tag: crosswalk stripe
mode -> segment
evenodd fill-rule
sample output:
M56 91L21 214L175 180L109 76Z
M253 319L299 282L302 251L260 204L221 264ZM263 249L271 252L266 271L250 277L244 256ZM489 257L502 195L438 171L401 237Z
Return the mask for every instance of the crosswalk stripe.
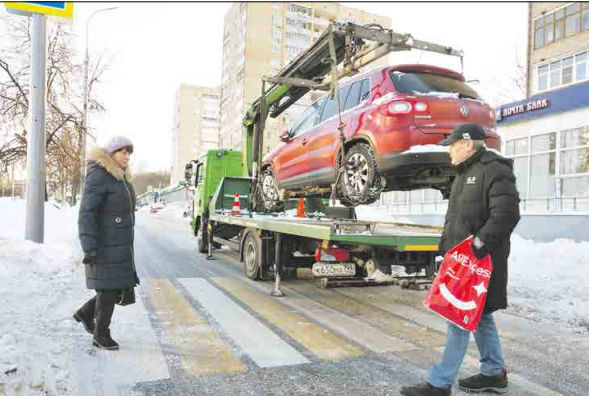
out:
M365 353L359 348L349 343L340 337L318 325L292 310L255 290L240 280L233 278L212 278L213 282L220 286L248 306L265 319L284 332L318 357L325 360L339 360L345 358L361 356Z
M355 299L364 301L369 305L374 306L399 317L408 319L421 325L445 334L447 326L447 322L439 316L429 312L424 308L420 308L398 302L393 293L390 293L391 287L382 288L378 287L372 290L360 289L345 289L339 290L336 292ZM445 340L445 336L437 333L433 338L429 338L422 344L428 347L440 346Z
M365 322L392 336L414 345L424 347L431 347L444 345L446 337L442 334L432 330L427 327L418 325L410 322L400 317L385 314L369 304L369 300L365 301L357 299L351 299L343 294L330 290L318 289L315 285L299 283L294 283L288 287L305 294L312 294L314 300L350 315L360 318Z
M415 349L416 347L397 338L383 332L369 325L361 319L346 315L334 309L322 304L302 295L291 289L288 289L286 298L280 300L280 302L304 314L318 323L354 341L368 349L376 353L406 351ZM267 283L261 283L251 282L252 286L258 289L269 293L274 286Z
M539 384L532 382L528 380L522 376L509 371L508 376L509 383L519 388L525 389L530 392L539 396L563 396L562 394L547 388ZM469 355L466 355L464 361L467 366L475 371L478 371L480 364L479 360ZM436 351L443 353L444 349L443 347L439 348L436 348Z
M170 375L162 349L155 332L150 322L148 311L139 295L135 304L116 310L110 328L112 336L120 345L120 351L116 352L96 350L96 354L79 353L74 355L73 367L77 367L79 373L76 393L82 395L93 395L98 394L113 395L118 394L120 389L130 389L135 383L156 381L169 379ZM86 341L90 347L91 335Z
M206 280L199 278L183 278L178 280L187 290L208 312L211 316L246 354L260 367L275 367L309 363L309 360L265 326L259 321Z
M178 351L181 358L182 365L187 374L196 376L217 373L225 373L242 371L247 368L238 358L233 355L231 350L205 319L201 317L189 303L167 279L149 279L149 295L159 317L166 327L162 341L171 345Z

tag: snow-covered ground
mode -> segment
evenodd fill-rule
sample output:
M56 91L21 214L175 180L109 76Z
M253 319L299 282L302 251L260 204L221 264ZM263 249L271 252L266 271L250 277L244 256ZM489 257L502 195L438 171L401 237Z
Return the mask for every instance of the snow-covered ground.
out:
M24 241L25 201L8 198L0 198L0 337L0 395L69 395L80 394L77 388L80 376L84 376L84 367L75 364L70 351L78 345L86 345L89 341L76 331L65 331L80 327L70 318L74 309L94 293L85 289L84 268L80 263L82 255L77 235L77 208L63 207L53 203L46 203L45 245ZM559 240L549 243L534 243L514 235L512 239L512 251L510 262L509 299L511 306L507 312L547 323L553 323L565 331L589 332L589 307L586 303L589 299L589 267L586 263L589 252L589 243L577 243L567 240ZM184 219L182 205L171 204L154 215L147 211L141 216L159 216L174 219ZM391 221L409 222L402 218L390 218Z
M63 329L74 326L69 307L64 310L63 305L71 305L71 295L77 295L80 302L91 293L85 288L83 268L80 264L82 254L77 237L77 208L59 208L58 204L48 202L45 206L45 244L38 244L24 240L25 201L8 198L0 198L0 302L0 329L0 395L60 395L75 394L75 369L68 353L72 340L59 336Z

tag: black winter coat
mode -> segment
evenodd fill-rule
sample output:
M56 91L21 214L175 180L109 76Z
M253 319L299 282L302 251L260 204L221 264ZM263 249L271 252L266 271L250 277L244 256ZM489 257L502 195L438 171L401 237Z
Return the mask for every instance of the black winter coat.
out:
M90 152L85 184L85 188L80 207L78 224L81 243L84 252L97 251L96 264L86 265L86 274L87 288L97 290L101 289L116 290L136 286L136 275L133 250L136 196L133 187L128 181L130 177L129 173L120 168L113 158L100 148L96 148Z
M513 172L513 161L488 150L481 148L466 161L457 167L457 176L453 183L440 246L440 250L444 253L471 235L478 236L485 244L491 255L493 266L485 308L486 313L507 307L508 258L510 251L510 236L520 219L519 206L520 199L516 186L516 179Z

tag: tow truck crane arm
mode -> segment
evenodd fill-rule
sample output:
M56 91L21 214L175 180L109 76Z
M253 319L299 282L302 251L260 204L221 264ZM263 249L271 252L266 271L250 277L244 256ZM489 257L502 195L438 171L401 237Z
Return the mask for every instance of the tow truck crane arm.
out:
M463 52L450 47L415 39L409 34L400 34L375 24L364 25L332 23L310 47L295 58L273 77L264 77L262 83L262 94L252 105L242 120L244 135L243 159L246 176L252 178L252 190L250 204L255 206L259 169L262 158L263 134L267 117L277 117L312 89L330 91L333 96L337 88L339 79L357 74L361 68L385 56L391 52L408 51L415 49L434 52L459 57L463 62ZM266 82L270 87L266 90Z

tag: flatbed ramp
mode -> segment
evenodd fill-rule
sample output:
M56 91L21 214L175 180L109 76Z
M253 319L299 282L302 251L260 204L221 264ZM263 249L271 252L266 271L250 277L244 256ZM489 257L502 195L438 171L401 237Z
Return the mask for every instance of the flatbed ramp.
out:
M384 246L400 251L437 251L441 228L427 226L401 223L376 221L331 219L323 216L318 219L306 218L298 218L286 215L280 215L276 216L256 213L250 214L233 215L220 212L210 215L212 221L248 228L252 228L327 241L356 244Z

